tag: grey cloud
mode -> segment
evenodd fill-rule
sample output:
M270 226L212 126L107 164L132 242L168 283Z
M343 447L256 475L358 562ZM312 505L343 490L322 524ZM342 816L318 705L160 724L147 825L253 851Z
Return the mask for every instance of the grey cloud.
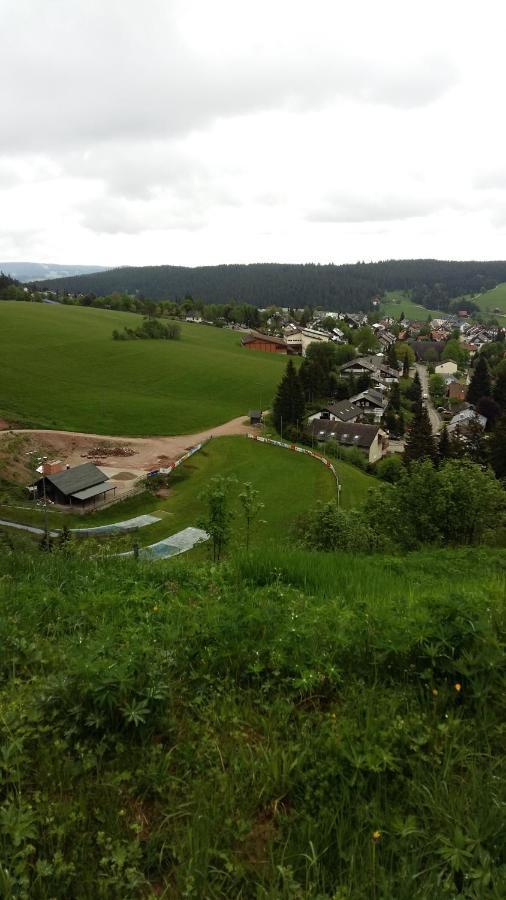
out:
M476 175L473 180L474 187L480 190L502 190L506 189L506 169L493 169L489 171L485 171Z
M111 234L138 234L148 231L159 231L179 229L190 231L205 227L206 219L204 211L170 198L154 205L143 201L130 201L123 198L105 198L98 202L91 202L80 211L80 223L86 228L96 233Z
M367 195L354 195L350 193L341 193L332 195L320 204L309 210L306 215L307 220L314 222L329 223L357 223L401 220L424 216L441 209L442 203L441 199L377 194L372 192Z
M375 60L366 54L361 59L359 45L353 47L353 56L339 48L310 46L276 52L275 47L259 49L249 44L247 34L234 34L236 44L221 56L204 55L188 44L180 28L177 0L149 0L148 14L140 15L138 3L131 0L111 0L107 4L94 0L83 3L48 0L43 4L30 0L3 0L3 14L10 38L3 49L0 77L0 98L3 125L0 146L22 150L84 145L113 138L171 136L187 133L222 117L283 107L314 108L340 97L409 109L427 104L441 96L454 82L457 74L442 57L413 56L409 61Z

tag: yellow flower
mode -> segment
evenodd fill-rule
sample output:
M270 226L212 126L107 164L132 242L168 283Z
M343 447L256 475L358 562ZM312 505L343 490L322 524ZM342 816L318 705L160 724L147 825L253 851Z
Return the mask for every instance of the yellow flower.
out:
M374 842L378 842L380 840L381 836L381 831L377 830L375 830L372 834L372 839Z
M157 605L156 604L153 608L153 612L155 612L155 613L159 611L159 606Z
M438 696L438 690L435 688L433 688L432 691L432 693L434 697Z
M458 692L462 691L461 690L462 685L461 684L457 682L456 684L455 682L454 689Z

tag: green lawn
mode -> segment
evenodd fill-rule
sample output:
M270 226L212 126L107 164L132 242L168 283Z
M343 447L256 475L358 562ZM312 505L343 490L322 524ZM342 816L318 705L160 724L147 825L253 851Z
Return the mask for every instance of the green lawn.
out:
M415 304L408 298L404 296L404 292L399 290L386 292L387 300L381 304L381 314L385 316L391 316L397 320L403 311L407 319L413 320L425 321L429 314L433 317L440 317L448 315L439 310L430 310L425 307Z
M473 302L477 304L482 312L493 316L496 308L500 310L502 315L506 315L506 283L501 283L491 290L481 295L475 296L471 298Z
M243 349L240 344L241 334L208 326L183 323L181 341L113 341L111 335L114 328L137 324L141 318L132 314L77 307L8 302L0 302L0 416L31 426L116 435L168 435L194 432L220 424L260 406L268 407L284 370L287 358Z
M61 527L64 522L70 527L86 527L118 521L147 512L162 515L161 521L136 533L135 540L144 545L166 537L188 526L195 526L205 512L200 496L214 475L231 475L240 483L250 481L259 492L264 508L260 517L266 523L257 527L253 543L262 544L283 541L287 538L295 518L318 500L326 500L335 497L335 482L328 470L316 460L272 446L259 444L242 437L215 438L171 476L172 489L168 498L162 499L143 494L85 517L77 517L49 512L50 527ZM369 488L378 482L349 464L337 461L337 470L342 485L341 500L343 508L352 508L363 502ZM43 526L43 512L38 508L28 512L0 506L0 517ZM238 523L237 542L242 540L242 525L239 521L239 503L233 501Z

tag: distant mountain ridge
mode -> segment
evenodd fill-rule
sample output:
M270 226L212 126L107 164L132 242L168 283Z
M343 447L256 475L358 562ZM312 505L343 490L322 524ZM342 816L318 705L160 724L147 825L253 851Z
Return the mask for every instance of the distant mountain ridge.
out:
M203 266L192 268L168 265L135 267L127 266L90 274L44 281L43 286L52 290L106 296L115 292L135 294L154 300L177 300L189 296L200 299L207 303L226 303L232 299L261 308L273 305L284 307L303 307L308 306L347 311L367 310L374 296L389 290L410 290L416 292L417 302L434 309L448 309L452 298L487 290L506 280L506 261L456 261L429 260L392 260L374 263L362 263L339 265L299 264L263 264Z
M23 283L35 281L40 282L50 279L71 277L107 271L107 267L102 266L84 265L47 264L43 263L23 262L0 262L0 271L10 276Z

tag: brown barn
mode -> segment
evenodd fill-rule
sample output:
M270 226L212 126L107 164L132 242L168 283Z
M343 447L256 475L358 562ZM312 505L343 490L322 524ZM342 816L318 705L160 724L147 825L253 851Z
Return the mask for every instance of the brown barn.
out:
M257 350L265 352L270 352L288 354L288 348L286 342L280 338L252 331L243 338L241 342L244 347L251 350Z

